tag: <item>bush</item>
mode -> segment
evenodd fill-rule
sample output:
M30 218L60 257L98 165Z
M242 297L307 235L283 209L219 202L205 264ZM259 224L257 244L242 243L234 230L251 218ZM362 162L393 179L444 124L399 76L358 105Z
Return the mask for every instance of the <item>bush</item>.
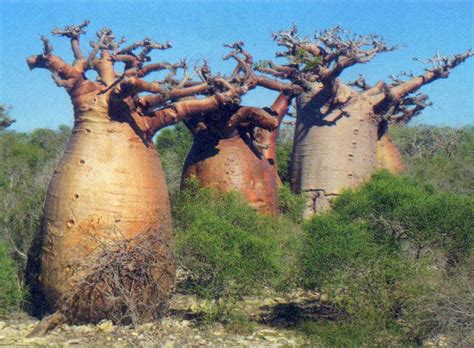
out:
M287 184L285 184L279 188L279 212L294 222L302 222L303 212L306 202L304 195L296 194L292 193L291 190Z
M19 308L23 300L24 296L18 277L18 269L14 261L10 258L7 246L0 242L0 315L4 315L14 310Z
M380 172L360 188L345 192L333 202L333 211L315 217L304 224L305 236L304 247L300 262L305 287L321 290L328 295L330 302L343 315L333 318L334 322L320 321L304 325L303 330L322 339L328 344L343 344L353 340L352 345L365 344L384 345L395 342L400 344L419 343L435 333L461 331L465 324L449 325L445 322L457 323L454 309L450 319L428 313L444 310L442 298L447 299L446 283L443 278L452 277L472 259L474 210L473 199L466 196L436 193L432 188L421 185L407 178L393 176L385 172ZM466 300L462 301L464 288L451 289L451 295L459 299L459 310L469 312ZM330 334L338 328L344 332L336 339ZM448 275L440 265L439 259L447 261ZM465 323L469 314L464 314Z
M233 298L260 290L265 286L282 285L291 273L290 269L295 259L294 250L298 236L298 226L283 218L277 219L258 215L241 197L234 193L221 194L209 189L199 189L193 183L190 190L179 193L175 198L173 208L175 227L176 254L178 265L190 273L183 286L183 290L209 299Z
M179 189L182 173L182 169L187 155L192 145L193 139L191 134L183 124L179 123L174 127L167 128L160 131L155 141L157 150L160 156L161 161L165 173L166 181L171 195Z
M412 127L391 127L390 133L401 153L407 165L407 175L422 183L429 183L441 191L455 193L467 194L472 196L474 192L474 127L453 128L447 127L439 127L419 125Z
M283 183L288 184L290 183L290 162L292 150L293 143L293 139L294 127L288 127L282 126L280 130L279 136L277 140L277 158L276 156L277 164L278 174Z
M26 255L32 238L38 229L47 185L52 175L56 163L63 152L70 133L70 129L62 125L58 131L43 129L37 129L30 133L20 133L5 131L0 134L0 156L2 160L0 164L0 200L3 204L0 214L0 241L7 243L10 253L22 270L26 259Z
M387 172L383 171L374 175L372 180L358 189L346 192L334 201L334 214L346 222L357 221L366 225L377 242L387 248L399 250L407 246L416 258L420 258L423 251L430 252L436 249L444 251L449 262L458 262L472 251L474 243L474 199L468 196L445 193L437 193L430 187L419 184L410 179L391 175Z

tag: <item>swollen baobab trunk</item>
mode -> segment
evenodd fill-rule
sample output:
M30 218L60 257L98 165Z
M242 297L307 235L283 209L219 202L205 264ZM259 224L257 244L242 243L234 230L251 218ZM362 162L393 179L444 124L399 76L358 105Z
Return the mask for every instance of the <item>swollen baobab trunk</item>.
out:
M234 57L239 63L230 80L238 80L235 75L241 71L257 85L273 90L281 92L271 107L262 109L244 106L226 107L222 108L217 112L209 113L198 119L186 123L194 137L193 145L186 159L183 170L181 187L185 188L188 180L197 180L203 187L212 187L223 192L235 191L241 193L244 199L260 213L278 215L278 188L279 180L276 168L276 140L278 136L278 128L289 107L294 93L301 88L292 84L285 84L266 77L254 75L252 56L242 48L244 42L238 42L231 45L224 45L235 49L227 57Z
M277 183L271 165L262 155L250 140L237 135L229 138L220 138L203 132L195 135L192 147L186 159L183 170L182 187L185 187L188 180L198 180L201 186L214 188L222 192L236 191L241 193L244 199L259 212L274 215L278 213L278 206Z
M118 240L128 240L149 231L160 234L160 241L164 243L162 267L156 270L156 276L161 278L161 285L164 291L168 290L173 286L174 268L169 249L171 220L167 189L159 157L151 144L144 141L127 122L121 122L110 119L105 97L100 97L84 112L76 113L74 128L63 157L55 170L47 192L43 219L41 227L39 259L31 259L30 263L41 264L39 285L49 307L55 308L85 276L98 252L105 252L100 243L108 244L110 248ZM82 315L95 317L95 313L85 313Z
M305 215L309 215L314 211L321 211L327 208L331 198L341 193L343 189L358 185L374 172L377 166L376 150L377 142L377 123L371 118L370 105L363 103L357 103L354 99L348 104L343 115L339 109L329 110L324 115L321 111L326 101L318 95L323 87L316 83L309 92L301 94L297 99L297 119L295 128L294 143L291 162L291 169L292 185L295 191L309 195ZM340 85L339 90L340 95L346 92L345 99L356 98L346 86Z
M240 192L245 200L259 212L274 215L278 213L278 201L276 173L270 163L260 151L252 139L250 131L255 125L271 131L278 126L278 119L265 110L251 107L237 107L239 108L223 109L217 114L209 114L197 124L187 124L194 135L193 145L185 161L182 178L182 187L184 188L189 180L196 180L204 187L211 187L223 192L235 191Z
M362 75L354 82L345 84L339 80L340 74L346 69L356 64L368 62L379 53L392 51L397 48L389 46L377 35L359 36L337 27L317 33L315 41L299 37L296 26L289 30L275 33L274 38L280 46L285 47L286 51L277 54L290 60L289 65L279 65L269 62L257 69L273 76L287 78L305 89L297 98L297 117L291 166L292 184L294 191L307 194L308 198L305 214L306 218L317 212L327 209L330 199L341 193L344 189L356 186L368 178L379 166L397 172L403 169L403 163L397 149L385 134L380 134L381 126L396 122L407 122L428 106L426 94L412 95L422 86L440 78L446 78L452 69L473 55L470 51L450 57L436 56L427 62L432 66L419 76L404 72L397 77L392 76L390 85L381 81L370 87Z
M185 87L173 85L167 91L157 82L150 83L140 78L154 71L169 69L174 70L180 66L163 63L144 65L151 50L170 48L169 44L162 45L147 39L120 50L109 28L97 32L98 42L92 44L93 50L86 60L79 47L79 38L88 22L52 32L70 38L75 60L71 66L52 54L52 47L43 36L44 54L29 57L27 61L30 68L44 68L50 70L57 85L66 88L73 104L75 120L71 137L64 154L54 173L47 192L41 231L35 239L29 255L27 277L31 290L36 313L56 311L72 321L97 321L104 318L115 320L130 320L134 317L154 317L162 313L174 284L174 264L170 249L171 220L168 194L161 164L151 139L157 130L203 112L209 112L231 102L248 88L236 89L204 98L162 105L176 94L187 96L207 88L206 84ZM84 76L87 69L94 69L99 77L98 81L90 81ZM120 76L115 73L114 62L125 62L125 70ZM139 92L153 93L141 98ZM130 315L132 307L139 312ZM139 54L132 53L137 49L142 49ZM135 265L139 260L146 265Z

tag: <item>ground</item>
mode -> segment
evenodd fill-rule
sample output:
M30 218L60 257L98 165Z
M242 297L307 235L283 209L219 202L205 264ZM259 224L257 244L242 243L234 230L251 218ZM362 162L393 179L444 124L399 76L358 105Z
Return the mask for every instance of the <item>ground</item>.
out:
M259 347L292 347L304 345L308 343L305 338L294 330L289 329L301 316L303 312L307 313L323 307L319 294L300 291L295 291L283 297L271 296L261 296L247 297L235 304L249 320L246 326L236 328L223 325L219 323L204 323L198 312L207 306L206 302L198 301L193 297L179 294L175 294L172 299L168 315L158 323L148 323L136 327L130 326L115 326L109 321L104 321L96 325L61 325L44 336L30 338L26 336L37 326L38 320L30 317L23 313L18 313L0 322L0 346L37 346L58 347L81 346L123 347L138 346L181 347L201 346L208 347L236 346Z

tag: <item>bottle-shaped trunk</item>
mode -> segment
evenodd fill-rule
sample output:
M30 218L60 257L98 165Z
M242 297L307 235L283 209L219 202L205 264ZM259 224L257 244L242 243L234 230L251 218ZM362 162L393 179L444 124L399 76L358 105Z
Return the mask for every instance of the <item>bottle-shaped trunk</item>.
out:
M256 149L250 141L245 140L239 135L224 139L204 132L195 136L193 144L185 162L182 179L182 187L184 187L187 180L192 179L198 180L203 187L211 187L223 192L235 191L241 193L245 200L260 213L276 215L278 211L278 197L275 171L264 156Z
M35 301L44 298L48 310L56 310L70 298L77 295L78 287L96 271L100 259L123 241L133 241L140 236L149 233L154 234L160 242L156 252L162 263L154 269L154 276L164 293L169 292L174 283L174 267L170 251L170 232L171 224L168 194L160 160L152 144L146 144L126 122L111 121L106 115L90 114L77 117L70 140L64 154L53 175L47 193L41 230L31 250L28 265L28 276ZM96 321L108 316L108 307L113 305L113 299L101 296L100 290L103 285L98 284L96 293L91 294L90 301L75 301L75 321Z
M339 194L345 189L358 185L368 178L376 169L377 164L376 157L377 127L370 117L371 112L370 105L362 101L347 103L342 110L338 108L330 108L322 114L327 98L322 91L304 93L297 98L297 121L295 129L294 144L292 156L292 185L294 190L308 195L308 202L304 213L306 218L317 212L321 212L328 208L330 199Z
M384 134L377 142L377 165L379 169L384 169L388 170L391 174L398 174L404 172L406 168L402 157L396 145L393 143L388 134Z

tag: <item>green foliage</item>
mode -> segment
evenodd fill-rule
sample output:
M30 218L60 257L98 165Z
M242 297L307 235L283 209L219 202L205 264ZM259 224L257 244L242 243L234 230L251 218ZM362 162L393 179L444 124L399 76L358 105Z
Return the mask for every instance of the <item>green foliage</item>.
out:
M344 314L333 322L315 322L302 327L303 331L310 332L330 345L343 345L351 341L357 345L372 343L381 346L388 344L384 339L389 336L392 343L418 343L443 326L440 318L433 322L425 309L441 310L435 296L426 296L426 294L442 294L444 290L441 279L469 263L474 243L474 200L467 196L437 193L432 189L407 178L393 176L386 172L379 172L368 182L360 188L344 192L333 204L333 211L317 216L304 224L305 236L304 248L300 260L303 283L308 288L321 289L328 294L331 304ZM330 334L339 329L343 334L336 337ZM454 292L459 299L463 290L459 288ZM442 267L446 265L448 274Z
M191 134L183 124L181 122L175 126L161 130L155 140L156 146L161 159L168 187L171 193L175 192L179 189L184 162L192 144L193 139Z
M441 191L466 194L473 196L474 192L474 127L457 128L426 126L417 126L413 127L391 127L390 133L401 153L407 165L407 175L420 182L429 183Z
M10 258L9 251L7 247L4 243L0 242L0 315L4 315L14 310L19 308L24 297L24 294L18 278L17 270L17 266L14 261Z
M8 107L2 104L0 104L0 131L2 131L6 128L8 128L11 124L15 122L15 120L9 117L8 112Z
M70 128L62 126L58 131L43 129L38 129L30 133L19 133L7 131L0 133L0 156L2 160L0 164L0 199L3 203L0 213L0 242L7 243L10 253L21 270L26 260L26 255L32 238L38 229L47 185L54 169L55 164L63 152L70 133Z
M318 56L311 59L307 60L303 70L306 71L310 72L317 71L320 66L321 64L322 66L323 61L321 56Z
M304 49L302 48L298 48L290 58L293 64L306 64L306 62L310 59L311 55Z
M254 292L268 285L281 285L289 277L291 265L295 258L290 251L299 233L296 225L287 220L260 216L237 194L220 194L209 189L198 189L195 184L194 187L177 195L174 202L173 211L175 222L175 232L176 254L179 265L190 272L183 290L209 299L230 298Z
M440 248L447 252L450 260L458 260L468 254L472 250L474 243L474 198L447 193L441 194L434 192L432 188L419 184L408 178L392 176L387 172L379 172L365 185L359 189L347 192L334 202L335 214L347 222L360 221L365 224L378 243L387 248L399 250L408 243L417 258L421 257L420 253L427 249Z
M257 70L263 68L267 68L271 67L272 62L269 60L260 60L254 63L254 68Z
M298 195L293 193L287 184L285 184L279 188L279 207L280 213L295 222L301 222L306 201L304 195Z
M278 174L283 183L289 184L290 180L290 172L289 172L293 141L293 131L294 131L292 127L282 127L277 141L277 164Z

